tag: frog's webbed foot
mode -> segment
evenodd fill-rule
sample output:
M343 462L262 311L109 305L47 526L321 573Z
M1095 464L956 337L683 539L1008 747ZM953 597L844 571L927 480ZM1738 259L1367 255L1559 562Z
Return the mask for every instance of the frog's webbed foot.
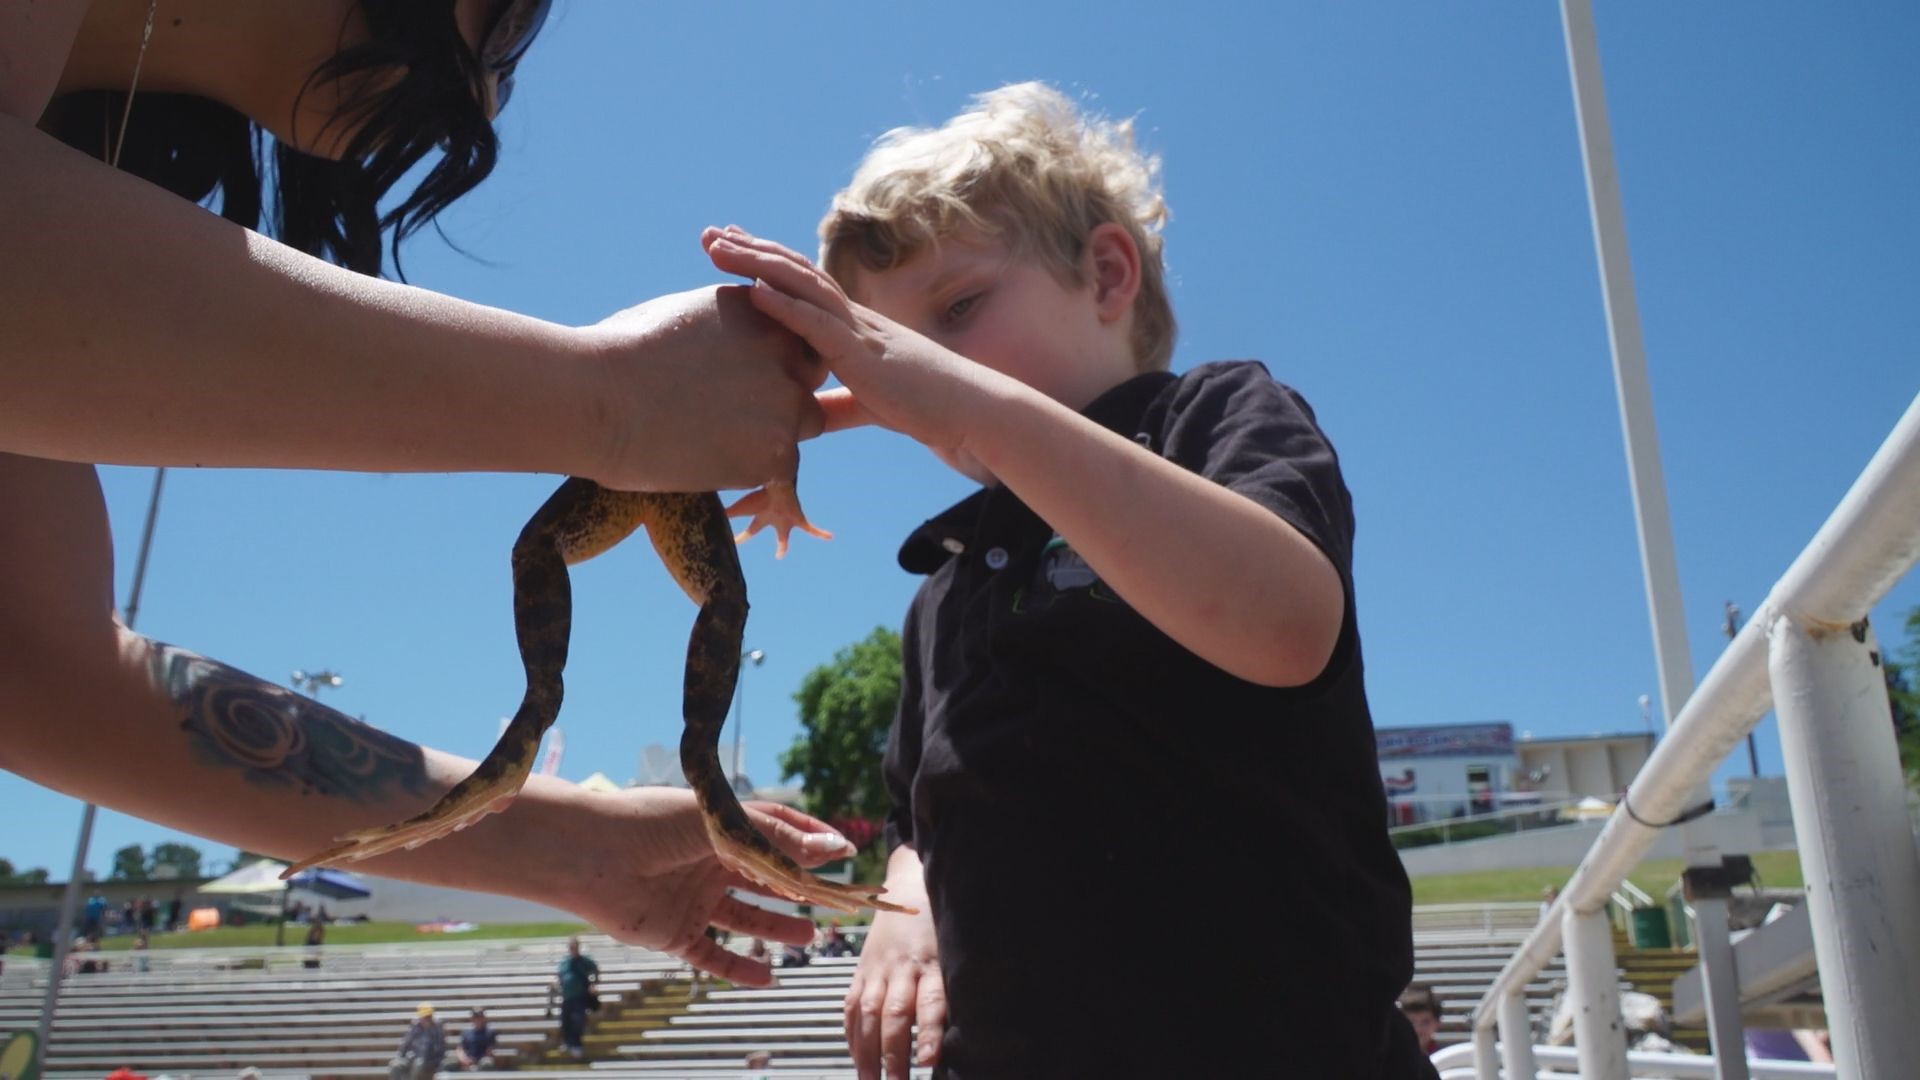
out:
M527 681L525 696L513 721L475 772L448 791L431 809L399 823L359 830L337 838L336 844L289 867L283 878L310 866L360 860L431 842L505 809L519 793L530 774L541 738L557 717L563 696L562 672L566 663L571 614L571 592L566 565L588 559L618 543L640 525L651 496L605 491L589 481L571 478L534 514L514 547L512 561L516 634Z
M799 903L814 904L850 913L866 906L886 911L913 914L917 911L879 898L885 889L876 886L844 885L822 879L802 868L777 849L739 812L736 824L731 815L707 816L708 835L723 865L776 894Z
M910 909L879 898L884 889L875 886L843 885L821 879L798 865L752 824L720 769L716 748L691 728L681 740L682 765L703 814L707 833L722 865L774 893L800 903L817 904L850 913L866 906L893 912L915 913Z
M738 499L725 510L729 517L752 515L750 523L734 537L737 542L745 542L764 528L771 527L777 532L776 558L783 558L788 547L790 531L796 529L823 540L832 540L833 533L810 524L801 506L795 485L789 481L775 481Z

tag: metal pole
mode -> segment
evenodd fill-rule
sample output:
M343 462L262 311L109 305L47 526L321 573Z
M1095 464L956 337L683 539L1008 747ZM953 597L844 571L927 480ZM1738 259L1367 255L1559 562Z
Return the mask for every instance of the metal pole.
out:
M737 786L741 774L742 732L744 705L744 692L746 680L746 665L742 663L736 690L734 723L733 770L732 781Z
M1479 1026L1472 1030L1473 1061L1476 1074L1475 1080L1501 1080L1497 1063L1494 1031L1491 1027Z
M1498 1024L1502 1065L1506 1077L1532 1080L1538 1071L1533 1050L1533 1031L1523 988L1503 997L1499 1007Z
M1621 1018L1618 983L1611 924L1602 909L1583 913L1570 910L1564 915L1563 928L1568 965L1569 993L1573 1016L1581 1080L1629 1080L1626 1052L1626 1039Z
M72 868L63 896L60 915L56 926L53 954L38 1028L37 1067L44 1071L53 1020L59 996L65 961L69 953L75 912L96 813L95 804L85 802ZM166 468L156 468L129 597L123 621L129 632L135 627L160 502Z
M1726 616L1723 625L1723 631L1730 643L1737 637L1740 624L1741 613L1739 607L1731 601L1725 601ZM1756 729L1749 729L1746 738L1750 767L1750 776L1758 778L1760 774L1757 752Z
M1658 667L1664 718L1669 729L1695 688L1656 429L1595 30L1589 0L1562 0L1563 22L1605 307ZM1709 999L1709 1033L1715 1050L1743 1049L1716 1054L1721 1080L1747 1080L1738 998L1720 994ZM1719 852L1702 831L1682 826L1681 840L1687 866L1719 865ZM1696 929L1703 959L1725 949L1730 930L1723 920L1700 919ZM1704 779L1690 803L1701 806L1711 799L1711 788ZM1708 987L1727 985L1724 979Z
M748 665L756 667L763 663L766 654L763 650L754 649L743 653L736 686L733 782L737 791L742 772L742 745L744 702L744 692Z
M1849 627L1818 623L1806 628L1788 614L1769 624L1769 662L1793 816L1806 883L1806 897L1834 1059L1840 1076L1867 1078L1910 1076L1920 1057L1920 1026L1912 1018L1912 1003L1920 998L1920 863L1906 813L1905 796L1878 645L1864 620Z

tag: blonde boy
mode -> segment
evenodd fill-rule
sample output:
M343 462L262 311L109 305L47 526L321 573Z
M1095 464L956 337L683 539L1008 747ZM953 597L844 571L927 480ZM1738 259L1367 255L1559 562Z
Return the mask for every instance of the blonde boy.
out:
M905 620L903 697L889 744L889 893L922 913L877 918L845 1007L849 1040L862 1076L904 1075L910 1059L960 1077L1244 1075L1274 1052L1300 1077L1405 1077L1431 1074L1394 1002L1411 974L1408 882L1387 837L1350 586L1352 516L1335 455L1304 402L1254 362L1216 363L1169 374L1175 326L1163 275L1156 163L1134 149L1129 126L1085 117L1051 88L1029 83L991 92L939 130L899 130L882 137L821 225L821 265L733 228L703 237L717 267L754 278L755 305L809 341L851 393L830 403L829 427L875 422L922 442L984 489L927 522L905 542L899 561L926 578Z

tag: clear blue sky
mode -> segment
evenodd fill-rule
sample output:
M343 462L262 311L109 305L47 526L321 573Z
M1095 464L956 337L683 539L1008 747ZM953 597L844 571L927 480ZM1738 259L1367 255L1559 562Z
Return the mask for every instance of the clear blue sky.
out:
M1341 453L1358 511L1357 583L1372 705L1380 726L1499 720L1543 736L1639 728L1637 697L1657 687L1557 6L1417 4L633 3L561 0L504 116L502 166L444 222L477 263L425 236L407 254L415 283L558 321L588 323L642 299L716 280L694 244L700 226L733 221L811 251L813 224L872 138L893 125L939 123L971 93L1021 79L1044 78L1137 125L1165 161L1172 291L1183 329L1175 365L1258 356L1311 400ZM1920 387L1920 84L1911 75L1920 19L1913 5L1604 5L1599 26L1696 671L1719 654L1722 601L1752 609L1838 500ZM523 689L512 637L507 553L520 525L554 485L553 477L387 476L191 471L170 473L139 628L280 681L294 668L335 667L348 682L326 700L406 737L479 758ZM801 485L811 516L840 535L829 545L803 538L783 564L763 541L746 552L754 607L747 640L769 659L747 675L748 772L764 784L797 729L791 695L805 672L880 623L896 627L915 583L893 563L904 533L969 487L904 439L863 431L806 446ZM677 741L680 667L692 610L640 542L578 569L563 776L633 778L642 746ZM66 874L79 803L0 775L1 855ZM104 469L126 597L151 472ZM103 813L89 865L103 873L116 846L174 838L166 829ZM1885 634L1920 600L1920 580L1907 580L1873 613ZM1780 769L1772 720L1760 729L1763 767Z

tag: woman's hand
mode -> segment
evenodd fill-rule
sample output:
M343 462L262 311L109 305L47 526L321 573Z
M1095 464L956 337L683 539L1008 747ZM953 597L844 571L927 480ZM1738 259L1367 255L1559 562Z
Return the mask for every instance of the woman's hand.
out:
M548 901L578 914L619 941L667 952L736 985L767 986L773 981L768 963L728 951L706 935L709 926L779 942L803 945L811 942L816 929L809 919L770 912L729 895L729 889L758 890L755 885L725 868L717 859L691 791L646 786L581 802L578 821L562 828L553 843L581 844L579 875L563 883ZM746 802L748 817L789 857L809 868L852 852L848 842L824 823L797 810L771 803Z
M825 369L809 357L803 342L754 309L742 287L721 285L660 297L621 312L587 330L599 363L600 393L593 426L605 441L599 464L587 475L605 486L630 490L696 491L752 488L796 479L799 442L822 433L823 412L811 393L825 380Z

